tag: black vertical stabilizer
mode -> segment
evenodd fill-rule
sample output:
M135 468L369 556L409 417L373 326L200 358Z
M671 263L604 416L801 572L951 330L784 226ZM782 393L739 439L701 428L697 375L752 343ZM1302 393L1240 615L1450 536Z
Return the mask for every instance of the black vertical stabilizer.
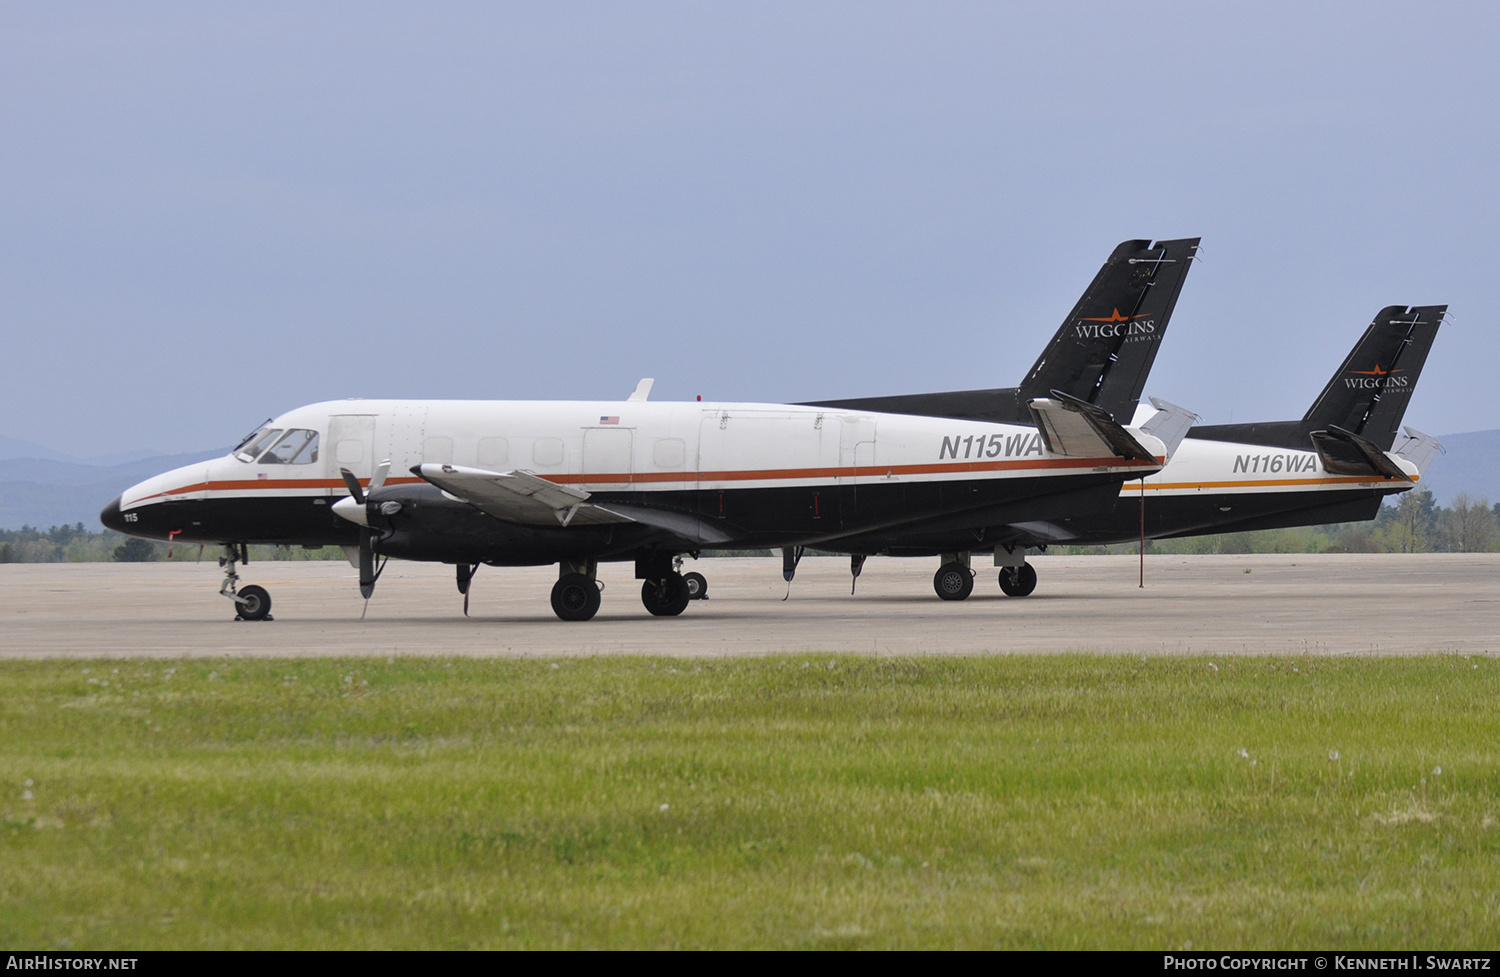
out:
M1121 423L1130 423L1200 239L1196 238L1164 242L1128 241L1117 247L1014 394L1021 406L1056 389L1105 409Z
M809 402L813 406L1026 424L1033 424L1028 402L1057 390L1105 409L1120 423L1129 424L1199 243L1198 238L1152 243L1148 240L1129 240L1116 247L1018 387Z
M1308 450L1313 447L1312 433L1336 429L1354 434L1385 451L1390 450L1446 310L1446 305L1416 307L1392 306L1381 310L1300 421L1197 426L1188 433L1190 438L1248 443Z

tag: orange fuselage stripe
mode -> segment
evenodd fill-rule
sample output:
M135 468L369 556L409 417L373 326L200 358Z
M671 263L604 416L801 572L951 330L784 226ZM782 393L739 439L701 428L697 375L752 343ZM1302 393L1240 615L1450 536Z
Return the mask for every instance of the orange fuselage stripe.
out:
M1277 487L1364 484L1374 482L1394 482L1398 480L1367 476L1333 476L1324 478L1188 482L1166 483L1145 483L1134 481L1124 483L1121 491L1140 491L1144 489L1153 491L1176 490L1192 490L1252 487Z
M691 472L658 472L630 474L613 473L544 475L539 476L557 484L611 484L626 485L646 483L799 480L822 478L879 477L891 475L922 475L1012 471L1144 467L1162 462L1112 458L1063 458L984 462L956 462L922 465L869 466L834 468ZM207 491L240 491L338 489L346 485L341 479L312 478L308 479L251 479L208 481L179 487L137 500L136 504L158 498ZM424 480L414 477L389 478L385 485L414 484ZM360 479L362 485L368 484L368 479Z

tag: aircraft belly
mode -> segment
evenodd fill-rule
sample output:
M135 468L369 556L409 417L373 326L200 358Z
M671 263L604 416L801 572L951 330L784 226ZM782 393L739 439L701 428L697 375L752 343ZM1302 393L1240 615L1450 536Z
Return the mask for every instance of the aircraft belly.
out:
M1389 490L1355 488L1309 492L1275 491L1195 494L1154 497L1148 494L1145 507L1146 535L1150 538L1162 538L1366 520L1374 517ZM1141 516L1138 499L1122 498L1112 513L1073 520L1070 527L1079 535L1073 542L1084 546L1133 541L1141 537Z

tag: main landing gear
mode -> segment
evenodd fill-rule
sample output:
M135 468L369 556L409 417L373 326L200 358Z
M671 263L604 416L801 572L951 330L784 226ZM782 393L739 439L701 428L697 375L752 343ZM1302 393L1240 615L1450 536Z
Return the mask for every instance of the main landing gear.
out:
M934 590L941 599L949 601L961 601L969 597L974 588L974 574L969 565L969 552L942 554L943 563L935 574L933 582Z
M643 605L652 616L667 617L680 615L692 600L706 596L707 582L701 574L691 573L685 576L681 573L682 557L678 555L658 555L636 560L636 578L643 580L641 595ZM689 578L697 578L690 582Z
M1002 592L1011 597L1023 597L1028 596L1035 590L1037 583L1037 574L1035 569L1030 563L1025 563L1018 566L1006 567L1002 568L999 573L999 584Z
M561 562L559 579L552 589L551 602L555 614L563 621L586 621L595 616L601 604L601 585L597 578L597 564L593 561Z
M218 562L225 570L225 579L219 592L236 604L236 620L257 621L271 621L271 597L264 588L253 584L237 589L238 577L235 567L238 562L248 564L248 544L225 544Z
M641 597L643 605L652 616L671 617L681 615L691 601L707 598L707 580L702 574L694 572L683 574L681 570L682 559L680 555L658 554L636 560L636 578L642 580ZM597 562L588 560L563 562L560 566L559 578L551 592L551 606L559 618L566 621L586 621L594 617L600 608L603 585L597 580Z
M1024 547L1018 545L1012 548L996 547L995 562L999 569L999 584L1003 593L1012 597L1026 597L1035 591L1038 579L1035 567L1026 562ZM933 582L934 590L941 599L952 601L961 601L969 597L973 591L975 574L970 565L970 552L941 554L942 564L935 575Z

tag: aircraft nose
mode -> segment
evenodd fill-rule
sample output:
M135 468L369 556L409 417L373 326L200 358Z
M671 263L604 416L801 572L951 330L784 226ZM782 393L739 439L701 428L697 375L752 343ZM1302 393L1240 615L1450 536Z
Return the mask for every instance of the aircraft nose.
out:
M123 533L126 531L125 524L121 511L121 503L122 497L118 496L100 512L100 522L107 528L114 531Z

